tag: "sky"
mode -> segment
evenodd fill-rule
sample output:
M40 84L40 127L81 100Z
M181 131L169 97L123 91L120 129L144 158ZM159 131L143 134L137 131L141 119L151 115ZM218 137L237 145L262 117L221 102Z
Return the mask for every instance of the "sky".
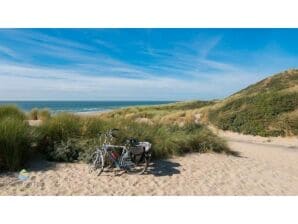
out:
M0 29L0 100L149 100L192 100L197 99L206 100L224 98L235 92L268 76L290 68L298 68L298 29L187 29L182 29Z

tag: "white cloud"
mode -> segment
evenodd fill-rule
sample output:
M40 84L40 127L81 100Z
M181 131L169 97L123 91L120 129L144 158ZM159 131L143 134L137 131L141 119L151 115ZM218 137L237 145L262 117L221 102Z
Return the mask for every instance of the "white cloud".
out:
M201 74L200 78L189 81L176 78L152 76L145 79L118 77L112 77L101 75L95 76L81 73L65 69L54 69L43 67L22 66L18 65L0 64L0 95L2 100L6 99L17 99L21 100L30 99L59 99L112 100L123 99L140 100L144 99L151 100L158 99L162 100L203 99L218 98L223 95L230 94L232 89L234 90L237 86L241 85L249 84L250 80L249 75L216 73L212 74Z
M0 54L4 54L13 58L15 58L17 56L16 52L9 48L5 46L1 46L0 44Z

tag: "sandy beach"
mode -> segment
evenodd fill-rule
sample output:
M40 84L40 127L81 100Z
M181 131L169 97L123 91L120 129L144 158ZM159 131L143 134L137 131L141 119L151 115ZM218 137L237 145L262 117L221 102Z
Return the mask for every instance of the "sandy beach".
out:
M113 173L105 173L99 177L88 173L88 165L80 163L53 163L42 161L37 161L31 164L29 180L22 182L18 181L15 173L0 175L0 195L298 195L298 158L297 137L285 140L276 138L269 140L265 138L255 137L220 131L220 136L226 138L231 149L240 152L240 157L212 153L200 154L191 154L181 157L177 157L167 160L161 160L153 161L148 174L139 176L124 174L115 177Z

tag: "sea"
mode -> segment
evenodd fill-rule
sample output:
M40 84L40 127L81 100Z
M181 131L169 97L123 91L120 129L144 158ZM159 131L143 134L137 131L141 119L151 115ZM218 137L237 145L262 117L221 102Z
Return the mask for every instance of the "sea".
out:
M121 108L135 106L139 106L156 105L172 103L176 101L0 101L0 105L15 105L26 112L30 111L34 108L42 109L45 108L49 109L52 113L63 112L74 112L72 113L87 112L108 111Z

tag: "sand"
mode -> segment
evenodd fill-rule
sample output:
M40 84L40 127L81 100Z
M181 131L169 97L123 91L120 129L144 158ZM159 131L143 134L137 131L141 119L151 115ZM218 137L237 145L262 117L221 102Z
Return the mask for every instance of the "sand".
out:
M200 154L194 153L181 157L177 157L167 160L160 160L153 162L147 175L131 175L125 174L115 177L113 173L104 173L100 177L88 173L88 165L80 163L53 163L42 161L32 162L29 181L18 182L15 173L7 173L0 175L0 195L298 195L298 149L297 138L283 139L271 139L241 135L234 133L220 131L219 135L227 139L230 148L241 153L238 157L212 153Z

